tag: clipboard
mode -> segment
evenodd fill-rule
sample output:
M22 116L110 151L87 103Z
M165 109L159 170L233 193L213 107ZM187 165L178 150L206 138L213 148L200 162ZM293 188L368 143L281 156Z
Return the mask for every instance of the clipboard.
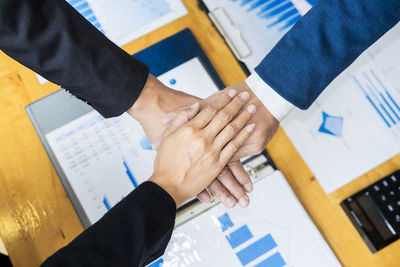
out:
M295 23L315 4L316 0L309 0L269 1L241 1L219 0L199 0L199 5L209 17L213 24L224 39L229 48L235 56L246 75L250 75L253 70L263 58Z

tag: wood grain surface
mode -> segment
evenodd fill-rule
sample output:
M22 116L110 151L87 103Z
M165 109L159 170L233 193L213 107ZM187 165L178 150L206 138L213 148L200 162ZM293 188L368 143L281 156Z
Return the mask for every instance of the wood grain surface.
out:
M14 266L38 266L44 259L76 237L83 229L75 212L36 133L24 109L26 105L58 89L56 85L49 83L40 85L32 71L29 70L0 52L0 235L4 242ZM287 178L294 191L340 261L345 266L400 266L400 241L396 242L375 254L371 254L366 246L340 207L340 201L386 175L400 168L400 154L328 196L323 190L281 128L267 148L273 159ZM190 28L211 61L224 82L228 85L243 81L246 77L233 55L206 15L198 6L196 0L184 0L189 14L123 47L128 53L135 53L185 28Z

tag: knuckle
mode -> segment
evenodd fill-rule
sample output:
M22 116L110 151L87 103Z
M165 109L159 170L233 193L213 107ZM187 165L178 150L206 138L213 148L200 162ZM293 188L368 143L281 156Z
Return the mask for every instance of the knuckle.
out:
M206 109L208 113L212 115L216 115L218 110L217 109L216 107L212 105L208 105Z
M197 120L200 125L205 125L207 123L205 119L203 118L198 118Z
M219 187L220 186L216 187L211 190L210 190L219 200L223 200L229 197L229 193L225 190L221 188Z
M219 179L224 179L229 173L229 172L228 168L224 167L226 168L222 168L224 169L219 173L218 178Z
M220 117L225 121L229 121L233 118L232 117L231 113L226 110L221 110L219 114Z
M195 128L191 125L187 125L184 129L184 133L189 136L193 136L195 132Z
M232 124L228 124L225 128L229 136L233 136L237 131L237 129L236 125L235 125L231 123Z
M236 142L232 142L229 146L230 153L231 152L233 153L237 151L239 147L238 146Z
M213 165L215 165L217 163L217 159L215 153L211 152L208 152L206 155L206 159L208 164Z
M239 162L241 161L237 162L239 161L233 161L231 163L230 161L227 165L229 168L242 167L244 166Z
M192 139L194 139L194 143L195 143L199 150L204 151L206 149L207 143L206 139L202 136L201 135L197 135Z

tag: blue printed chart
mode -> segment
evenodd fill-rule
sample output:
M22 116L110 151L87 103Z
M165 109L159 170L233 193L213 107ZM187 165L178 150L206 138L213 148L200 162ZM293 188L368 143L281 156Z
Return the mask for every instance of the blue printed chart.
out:
M102 33L115 43L120 46L130 42L186 14L187 10L181 0L91 0L65 0L74 8L87 20ZM36 75L40 84L43 84L49 81L37 74Z
M93 111L49 133L46 137L54 153L90 222L94 223L142 182L148 179L152 173L154 160L156 153L152 148L152 144L145 134L139 123L126 114L116 118L105 119L95 111ZM201 63L196 57L157 77L164 83L177 90L183 90L187 93L203 98L219 90Z
M329 86L311 107L306 112L298 110L292 111L282 124L284 129L326 192L330 193L394 156L400 152L400 60L400 26L398 25L371 47Z
M94 26L101 32L104 34L106 34L105 33L97 18L89 4L86 0L67 0L68 3L73 7L84 17Z
M271 28L276 27L278 31L285 31L294 25L301 17L301 15L292 2L288 0L231 0L232 2L236 2L249 13L254 13L261 19L266 20L267 24L266 25L267 28Z
M186 14L187 12L183 4L180 0L115 0L111 1L107 0L66 0L72 6L85 18L110 39L119 45L123 45L129 42Z
M241 59L251 71L283 36L312 6L317 1L295 0L204 0L205 3L212 14L214 10L223 9L226 15L235 26L240 33L244 41L251 51L248 57Z
M118 118L106 119L94 111L50 133L46 136L74 190L91 223L95 222L99 219L109 210L126 196L143 181L150 177L152 170L152 163L155 157L155 151L144 149L139 142L145 135L139 123L126 114Z
M318 267L322 266L327 267L340 266L332 252L315 227L291 190L285 179L278 171L256 183L254 192L250 195L251 203L249 207L245 209L238 207L231 209L227 209L220 204L180 226L175 229L164 256L149 266L154 267L170 267L174 266L187 267L200 267L207 266L230 267L252 266L261 267L276 267L291 266Z

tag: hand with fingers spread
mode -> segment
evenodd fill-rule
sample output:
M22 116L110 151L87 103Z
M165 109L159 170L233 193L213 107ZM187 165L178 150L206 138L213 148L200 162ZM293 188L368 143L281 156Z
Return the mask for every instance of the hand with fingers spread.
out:
M234 89L223 93L212 103L203 108L199 113L200 106L197 102L190 107L180 111L164 134L154 165L154 171L150 181L154 182L168 192L178 205L198 194L210 184L226 166L236 152L248 140L255 128L255 123L247 123L255 113L255 105L244 106L250 100L247 93L238 94Z

